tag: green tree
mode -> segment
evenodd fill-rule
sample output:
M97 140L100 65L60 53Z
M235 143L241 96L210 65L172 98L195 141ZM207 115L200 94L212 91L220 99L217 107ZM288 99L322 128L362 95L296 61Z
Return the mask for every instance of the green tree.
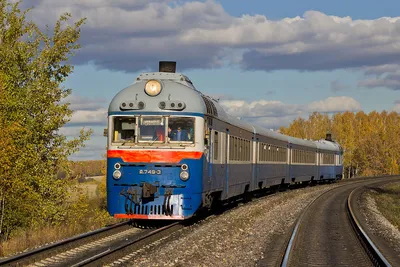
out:
M67 203L68 188L69 184L64 180L56 178L57 171L61 169L67 169L68 157L79 149L89 137L91 132L82 130L78 138L69 140L58 131L71 119L72 111L69 107L69 103L63 103L64 98L70 94L72 90L64 88L62 84L73 70L73 66L67 61L79 47L78 41L84 18L69 25L71 14L64 14L58 20L51 32L48 26L44 32L33 22L27 20L26 15L31 10L21 11L19 7L19 2L15 3L5 0L0 0L0 72L2 76L0 108L0 131L6 135L1 141L4 160L1 164L6 163L12 168L2 167L0 171L0 195L1 199L0 212L0 237L7 237L14 229L44 223L56 223L62 221Z

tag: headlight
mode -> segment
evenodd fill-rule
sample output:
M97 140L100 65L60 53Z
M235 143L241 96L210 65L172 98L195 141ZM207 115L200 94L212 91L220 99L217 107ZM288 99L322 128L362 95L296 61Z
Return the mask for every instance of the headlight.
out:
M145 92L150 96L154 96L158 95L161 91L161 83L159 81L155 80L150 80L146 83L145 88Z
M116 169L113 173L113 177L116 179L120 179L122 175L121 171L117 170Z
M185 181L189 179L189 173L186 171L182 171L180 174L180 176L181 180Z
M188 169L188 165L186 164L182 164L181 167L182 170L185 171Z
M121 167L120 163L116 163L114 166L115 169L117 170L121 168Z

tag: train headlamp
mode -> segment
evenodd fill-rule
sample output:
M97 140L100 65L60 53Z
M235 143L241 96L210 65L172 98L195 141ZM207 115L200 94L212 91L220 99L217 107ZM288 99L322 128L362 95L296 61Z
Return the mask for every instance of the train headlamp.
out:
M114 180L115 179L120 179L122 175L121 171L119 170L115 170L113 173Z
M149 80L145 85L145 93L150 96L157 96L161 91L162 87L160 82L156 80Z
M189 178L189 173L186 171L182 171L180 174L180 179L184 181L188 180Z
M182 170L185 171L188 169L188 165L186 164L182 164L181 167Z

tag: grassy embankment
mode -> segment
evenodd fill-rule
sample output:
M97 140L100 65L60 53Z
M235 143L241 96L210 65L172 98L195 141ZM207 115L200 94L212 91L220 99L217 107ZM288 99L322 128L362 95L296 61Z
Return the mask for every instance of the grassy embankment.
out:
M83 183L77 183L75 189L71 194L71 209L67 213L66 219L63 224L55 225L48 225L37 227L33 229L22 229L14 234L7 240L0 243L0 257L11 255L25 250L30 249L52 242L60 240L82 233L97 229L116 222L118 222L108 214L105 208L105 192L104 180L92 179Z
M374 197L379 210L396 228L400 230L400 183L394 183L396 184L391 184L383 187L379 190L377 194L374 194Z

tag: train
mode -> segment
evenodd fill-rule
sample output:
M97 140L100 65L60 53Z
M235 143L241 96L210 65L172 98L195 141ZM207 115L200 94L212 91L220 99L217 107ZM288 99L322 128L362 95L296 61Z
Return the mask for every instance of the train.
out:
M107 139L107 208L110 216L141 221L146 220L185 220L191 218L201 210L208 209L219 203L246 196L257 190L274 187L283 187L296 183L307 183L325 181L335 181L342 178L343 164L343 148L328 135L326 139L314 141L291 137L272 130L248 123L225 112L219 101L200 92L188 77L176 71L176 62L164 61L159 63L159 71L140 74L134 83L117 93L111 101L108 111L108 127L105 131Z

